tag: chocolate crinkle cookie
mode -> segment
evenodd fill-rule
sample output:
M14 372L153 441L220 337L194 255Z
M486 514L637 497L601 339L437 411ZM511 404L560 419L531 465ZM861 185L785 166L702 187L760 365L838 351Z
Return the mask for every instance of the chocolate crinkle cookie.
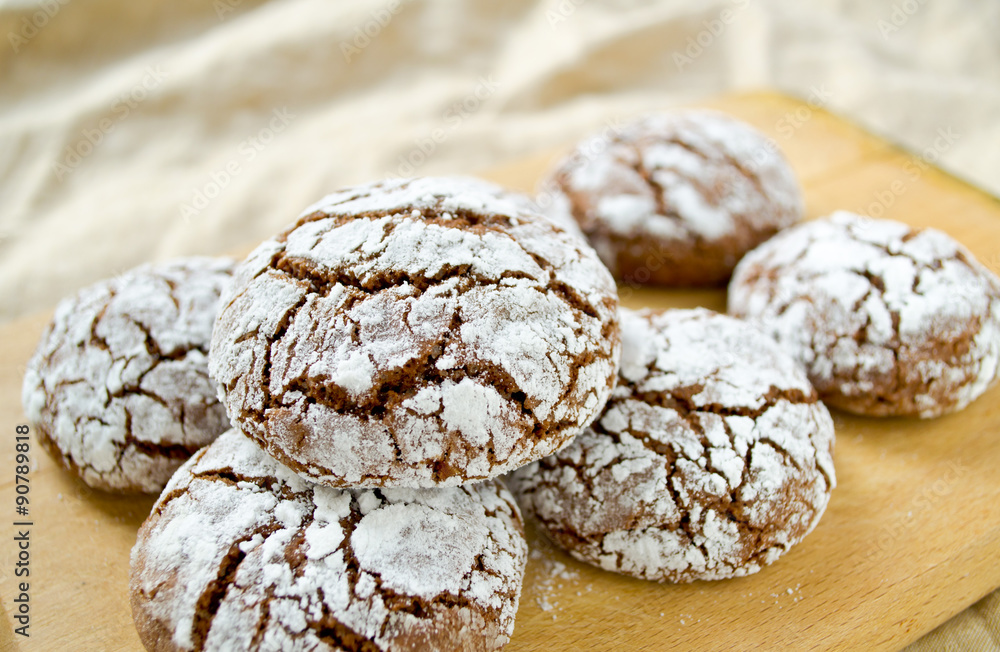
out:
M227 415L216 396L216 385L208 375L208 349L220 294L230 279L235 260L219 258L192 257L139 267L83 289L59 303L25 372L22 398L26 417L34 423L40 444L64 467L80 476L90 487L109 491L158 493L184 460L229 427Z
M235 425L283 463L306 477L331 486L447 486L493 477L560 449L598 414L613 385L620 351L616 290L612 277L589 247L512 199L498 186L471 179L426 178L388 181L341 190L308 209L292 227L258 247L238 269L213 333L210 367Z
M498 480L445 489L336 489L308 482L261 451L254 443L234 429L197 454L175 474L141 528L131 556L130 593L133 619L147 650L370 651L497 650L508 641L513 630L527 553L520 514L512 496Z
M824 402L858 414L877 416L916 415L929 418L963 409L996 380L1000 350L1000 281L955 240L935 229L916 229L902 223L839 212L828 218L812 221L784 232L747 255L736 269L729 290L729 312L754 322L801 361Z
M725 283L741 256L779 230L799 221L803 212L802 195L790 167L773 142L751 127L715 111L687 111L650 115L605 134L583 141L550 175L537 199L549 216L573 216L614 276L629 282L673 286L707 286Z
M602 415L567 448L512 473L510 483L525 512L534 516L542 531L576 558L607 569L643 579L676 582L750 575L779 558L816 526L827 505L835 480L832 456L834 429L831 417L795 361L765 335L740 320L702 309L634 312L622 309L623 354L618 384Z

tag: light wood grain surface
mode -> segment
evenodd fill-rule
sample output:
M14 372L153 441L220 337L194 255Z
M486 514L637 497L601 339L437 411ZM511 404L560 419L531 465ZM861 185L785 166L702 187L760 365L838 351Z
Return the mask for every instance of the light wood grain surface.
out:
M579 564L529 531L532 550L511 651L716 649L895 650L909 643L1000 585L1000 473L1000 388L994 387L965 411L936 420L864 419L835 412L837 486L823 521L811 535L774 565L748 578L674 586L631 580ZM920 226L935 226L953 235L996 272L1000 265L1000 202L813 106L771 94L726 97L706 104L737 116L769 134L789 157L805 189L810 218L841 208L871 212ZM153 498L120 498L92 491L57 468L32 439L31 504L31 638L15 640L22 650L141 650L131 622L127 597L128 553ZM5 443L0 451L0 595L8 618L16 609L14 522L14 428L24 421L20 403L21 376L46 319L42 316L0 326L0 412ZM723 291L667 291L622 289L623 302L631 307L702 306L722 310L725 304ZM530 191L554 158L551 151L483 175L513 187ZM0 647L9 647L7 633L0 633Z

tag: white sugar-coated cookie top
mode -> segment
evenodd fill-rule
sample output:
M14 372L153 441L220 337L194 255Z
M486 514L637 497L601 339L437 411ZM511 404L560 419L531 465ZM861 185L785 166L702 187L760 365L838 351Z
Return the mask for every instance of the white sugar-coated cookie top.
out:
M383 490L337 489L311 484L268 456L236 430L225 433L178 471L144 523L132 553L131 593L137 626L147 647L158 635L168 640L161 649L194 650L258 649L263 650L333 650L352 641L368 641L383 649L498 649L510 638L527 552L517 505L501 483L486 482L467 487L435 490L387 489Z
M445 180L439 177L426 177L414 179L393 179L382 182L380 194L359 193L357 188L351 188L332 193L307 208L300 217L304 217L318 212L330 215L349 215L372 212L383 213L415 208L438 211L489 213L514 216L525 211L542 215L571 234L584 239L576 222L566 214L542 212L539 206L528 196L474 177L452 176Z
M514 483L526 509L537 516L544 530L577 557L611 570L647 579L682 581L730 577L755 572L794 545L818 523L835 482L832 454L833 422L797 363L766 336L742 321L701 309L633 312L622 308L623 355L619 383L600 418L563 451L513 473Z
M610 137L604 134L585 140L563 164L565 191L587 199L587 206L579 208L584 220L584 230L590 232L594 219L613 232L626 237L642 233L665 240L697 238L716 241L741 229L781 228L795 222L802 215L802 198L792 171L775 144L750 126L718 112L701 110L653 114L632 122Z
M960 409L983 392L996 376L1000 347L1000 281L949 235L934 229L917 230L899 222L873 219L842 211L783 232L746 256L735 271L729 293L729 311L750 319L775 337L805 364L820 391L860 401L866 393L910 404L924 417Z
M589 246L543 219L495 185L471 179L437 178L387 181L337 192L307 210L296 226L260 246L239 269L213 337L212 367L234 420L271 453L301 473L336 486L431 486L492 477L557 449L594 417L610 391L619 352L614 281Z
M772 389L783 392L795 391L809 397L814 391L798 363L757 330L742 322L704 309L656 311L648 310L634 311L622 308L621 313L623 350L619 375L627 384L619 383L612 395L616 399L626 399L634 392L686 392L690 388L701 388L689 398L694 409L722 406L728 409L760 409L766 402L765 394Z
M43 442L91 486L111 490L159 492L174 469L195 450L227 428L226 412L216 399L214 383L208 377L208 348L220 293L232 276L233 259L193 257L137 267L111 279L94 284L61 301L25 372L22 397L26 416L40 427Z
M303 211L301 218L318 212L328 215L343 215L350 216L367 213L391 213L403 210L422 209L456 213L460 212L489 213L514 217L532 207L529 199L516 193L510 192L495 184L472 177L455 176L446 178L434 177L387 179L377 184L379 192L371 192L370 186L351 187L329 194Z
M529 198L485 181L469 177L427 177L414 179L391 179L370 185L353 187L331 194L303 211L301 219L319 213L329 217L308 223L288 234L285 249L288 254L308 256L329 270L351 265L350 273L363 279L369 274L400 273L429 278L439 274L445 269L468 265L468 272L493 280L524 274L543 276L537 257L544 257L555 266L554 275L589 295L607 293L610 276L594 268L594 257L580 256L578 241L569 246L564 236L551 237L549 230L538 226L539 213ZM468 229L448 229L446 222L469 216L504 216L507 233L486 232L470 234ZM336 232L350 239L336 243L326 232L337 216L351 218L364 215L379 216L382 220L353 220ZM438 217L446 224L424 224L424 213ZM387 217L402 218L403 224L397 225ZM379 254L368 261L361 262L374 252Z

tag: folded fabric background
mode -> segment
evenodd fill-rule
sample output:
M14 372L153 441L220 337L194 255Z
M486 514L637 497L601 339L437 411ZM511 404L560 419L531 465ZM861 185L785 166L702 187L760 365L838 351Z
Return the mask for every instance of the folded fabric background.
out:
M9 0L0 3L0 227L0 320L42 310L82 285L148 261L179 255L244 249L287 224L306 206L332 188L385 176L472 172L570 142L612 120L730 90L773 88L816 101L917 153L933 151L937 164L995 194L1000 192L1000 4L990 0L863 2L859 0L727 0L704 2L617 0L371 0L354 2L227 0L201 1ZM1000 649L1000 599L994 594L915 644L913 649Z

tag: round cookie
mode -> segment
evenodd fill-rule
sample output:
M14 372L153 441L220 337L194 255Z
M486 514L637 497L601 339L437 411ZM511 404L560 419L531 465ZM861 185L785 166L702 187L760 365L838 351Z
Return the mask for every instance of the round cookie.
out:
M711 110L653 114L613 132L586 140L552 172L537 200L549 215L573 216L614 276L633 283L675 286L711 286L725 283L741 256L779 230L800 220L803 212L801 193L791 169L773 142L750 126Z
M494 477L559 449L597 415L613 386L620 349L614 280L589 247L512 199L498 186L470 179L428 178L387 181L341 190L308 209L294 225L256 249L238 269L213 333L210 370L219 383L233 423L280 461L306 477L331 486L448 486Z
M109 491L158 493L184 460L229 427L227 415L216 395L216 385L208 376L208 346L222 288L229 283L235 261L219 258L191 257L140 267L87 287L59 303L24 374L22 397L25 414L35 427L38 440L51 456L91 487Z
M499 650L511 638L527 554L520 513L511 495L498 480L448 489L337 489L310 483L263 453L255 444L234 429L195 455L172 479L140 530L131 555L130 594L133 617L142 641L148 650L272 650L281 652L339 650Z
M622 309L623 354L618 384L602 415L567 448L512 473L511 486L526 513L534 515L542 531L576 558L603 568L643 579L674 582L728 578L754 573L777 559L813 529L826 507L835 479L832 457L834 429L831 417L795 361L766 336L742 321L703 309L635 312Z
M829 404L859 414L875 416L917 415L931 418L964 408L995 380L1000 356L1000 281L959 244L939 230L915 229L895 221L871 219L840 211L828 218L808 222L782 233L747 255L736 269L729 290L729 312L755 323L803 363L821 398Z

